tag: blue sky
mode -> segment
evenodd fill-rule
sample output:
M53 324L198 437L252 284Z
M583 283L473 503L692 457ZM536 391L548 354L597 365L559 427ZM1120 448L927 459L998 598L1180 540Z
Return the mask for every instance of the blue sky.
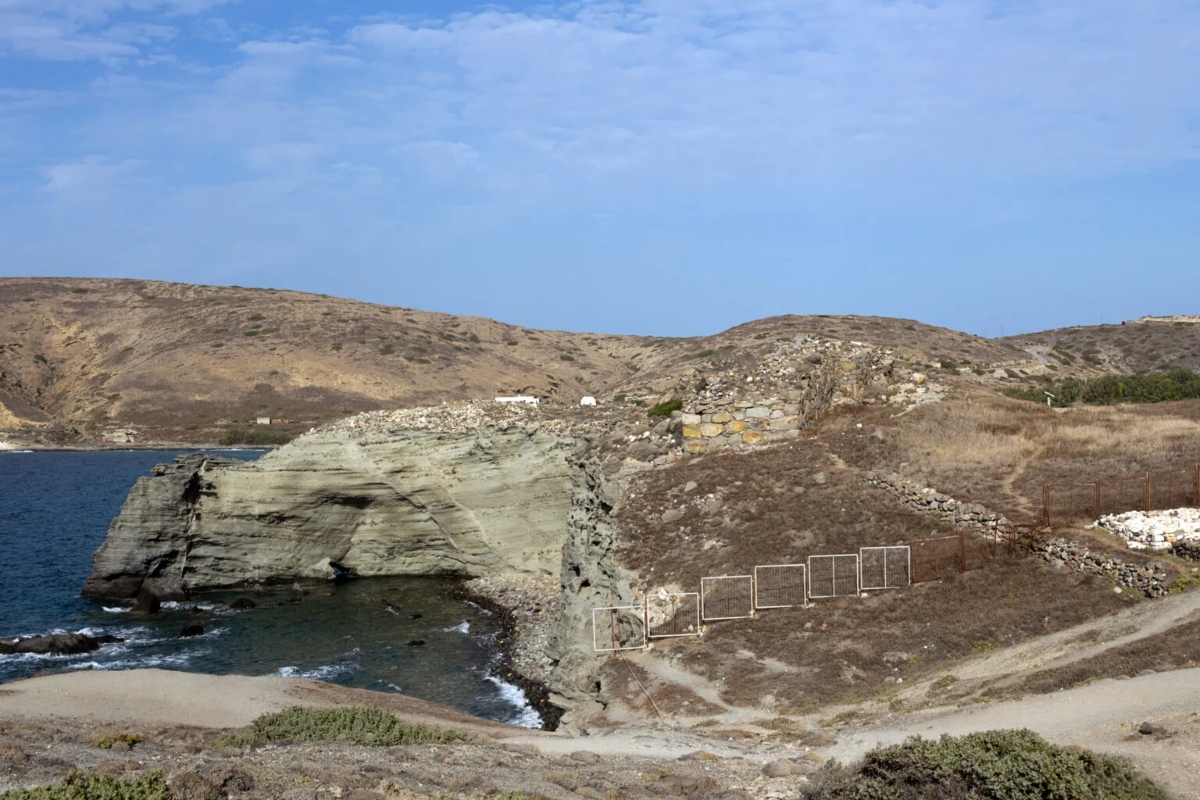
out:
M482 5L446 0L0 0L0 275L112 276L300 289L424 309L488 316L529 326L666 335L709 334L750 319L780 313L857 313L911 317L988 336L1153 314L1200 312L1200 5L1194 0L740 0L610 0Z

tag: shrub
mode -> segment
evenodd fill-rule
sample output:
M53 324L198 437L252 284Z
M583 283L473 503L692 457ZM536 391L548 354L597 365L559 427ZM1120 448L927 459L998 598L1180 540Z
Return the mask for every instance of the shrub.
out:
M514 340L510 340L506 341L506 346L514 346L518 345L518 341Z
M573 362L575 358L567 354L561 354L558 358L562 361Z
M1055 384L1047 388L1055 397L1053 404L1059 407L1066 407L1078 402L1097 405L1109 405L1119 403L1152 403L1187 399L1200 398L1200 375L1188 369L1179 368L1164 372L1127 376L1112 375L1089 380L1074 379ZM1045 398L1041 389L1036 388L1010 389L1007 394L1018 399L1044 402Z
M715 350L711 349L706 349L697 353L695 357L701 358L705 358L713 356L715 354Z
M84 294L89 293L90 290L83 288L73 288L70 292L77 294Z
M143 774L132 780L122 781L101 773L91 773L73 772L60 783L28 790L16 789L0 793L0 800L168 800L170 796L167 784L161 772L155 771Z
M668 417L675 411L681 411L683 407L683 400L680 398L675 398L668 401L653 406L648 412L651 417Z
M1114 800L1166 800L1167 795L1121 760L1084 750L1053 745L1030 730L993 730L959 737L944 735L939 741L913 737L902 744L870 751L859 765L850 768L831 762L814 775L802 794L809 800L931 800L935 798L993 800L1039 800L1043 798L1110 798Z
M227 743L239 746L247 744L286 740L295 741L342 741L360 745L389 746L444 743L469 740L469 736L454 730L416 723L403 722L385 710L369 707L316 708L293 707L280 712L261 716L253 722L250 731L230 738Z
M243 336L248 337L254 337L259 334L259 330L248 330L243 332Z
M391 355L396 351L390 346L384 346L379 349L380 354L385 355Z
M224 446L245 445L257 446L264 445L281 445L286 444L292 440L293 434L285 431L232 429L227 431L221 436L219 443Z
M34 355L34 361L40 363L45 364L47 363L47 359L43 354L39 353Z
M102 738L93 743L93 746L98 749L111 749L114 744L119 741L131 746L131 747L144 741L142 737L135 734L122 734L114 736L110 736Z
M467 336L468 341L474 344L480 343L480 338L476 333L472 333Z

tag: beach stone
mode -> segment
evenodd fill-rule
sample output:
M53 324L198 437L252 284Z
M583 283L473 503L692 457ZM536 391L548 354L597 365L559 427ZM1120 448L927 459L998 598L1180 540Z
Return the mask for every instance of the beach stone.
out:
M684 512L680 509L671 508L662 513L661 519L664 524L671 524L678 521L683 518Z
M69 633L0 640L0 655L16 654L71 655L96 651L103 644L120 642L124 640L111 636L91 637L81 633Z
M773 778L780 778L789 776L794 773L794 766L791 762L784 760L778 760L767 764L763 769L763 773L766 777Z

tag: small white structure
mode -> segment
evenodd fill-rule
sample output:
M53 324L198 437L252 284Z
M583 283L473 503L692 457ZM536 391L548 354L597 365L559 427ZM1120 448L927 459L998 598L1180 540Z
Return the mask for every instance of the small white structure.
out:
M255 422L260 425L270 425L272 421L270 417L258 417Z
M496 397L494 402L501 403L521 403L531 405L539 405L540 402L538 398L533 396L510 396L506 397Z
M102 433L102 442L112 444L129 444L136 443L140 435L137 431L130 429L117 429Z
M597 404L595 397L591 396L583 396L580 401L580 406L596 406Z

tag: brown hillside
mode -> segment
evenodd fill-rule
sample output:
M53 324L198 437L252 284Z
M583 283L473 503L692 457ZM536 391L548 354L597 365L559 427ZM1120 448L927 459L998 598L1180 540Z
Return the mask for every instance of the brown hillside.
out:
M1148 318L1120 324L1065 328L1010 337L996 341L1022 348L1043 347L1060 367L1127 374L1164 370L1178 366L1200 371L1200 320L1159 320Z
M585 393L607 398L622 394L648 403L670 394L690 375L743 369L757 363L781 341L800 335L863 340L896 348L901 356L919 363L950 362L983 366L1030 357L1017 347L907 320L841 316L782 316L756 321L707 337L661 338L535 330L476 317L460 317L289 291L217 287L130 280L0 278L0 429L40 429L45 437L68 441L94 441L102 429L136 426L150 440L203 441L262 416L290 420L287 430L299 430L351 412L490 397L498 393L528 393L573 406Z

